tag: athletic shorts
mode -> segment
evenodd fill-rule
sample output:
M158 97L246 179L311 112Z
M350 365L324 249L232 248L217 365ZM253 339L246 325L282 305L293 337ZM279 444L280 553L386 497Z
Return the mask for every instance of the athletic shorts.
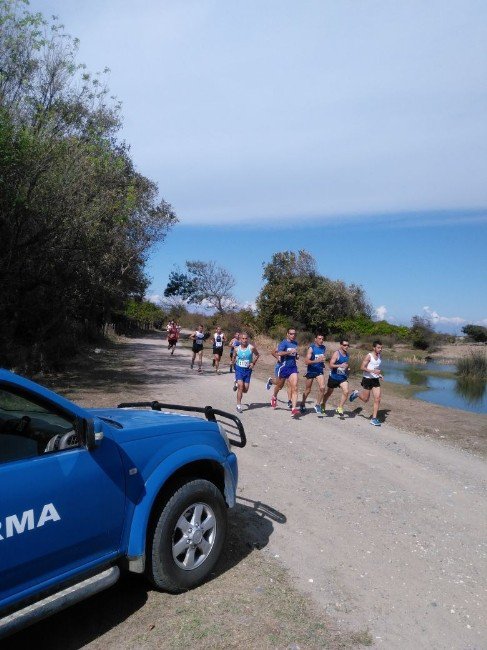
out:
M168 338L168 344L172 346L177 344L178 338L170 338L172 337Z
M361 386L365 389L370 390L374 387L380 387L380 382L379 378L371 378L363 377L361 382Z
M238 366L236 366L235 371L235 380L238 381L242 381L247 384L249 384L251 379L252 369L250 368L245 368Z
M298 374L298 371L296 366L281 366L278 371L278 378L282 379L286 379L288 378L293 374Z
M197 344L195 341L192 346L192 349L193 353L197 353L202 351L203 349L203 344Z
M338 387L343 383L347 381L348 381L348 377L344 377L342 380L338 380L334 379L330 376L329 376L327 384L327 387L330 388L334 389Z
M305 374L305 378L308 379L314 379L321 375L323 375L323 371L309 371Z
M223 347L215 347L214 345L213 350L213 354L219 355L221 357L223 353Z

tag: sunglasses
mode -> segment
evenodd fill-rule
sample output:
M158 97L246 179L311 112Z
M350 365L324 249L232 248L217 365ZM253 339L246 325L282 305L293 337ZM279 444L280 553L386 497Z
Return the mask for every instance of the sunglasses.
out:
M346 343L342 344L341 343L342 347L349 347L350 344L348 343L344 344Z

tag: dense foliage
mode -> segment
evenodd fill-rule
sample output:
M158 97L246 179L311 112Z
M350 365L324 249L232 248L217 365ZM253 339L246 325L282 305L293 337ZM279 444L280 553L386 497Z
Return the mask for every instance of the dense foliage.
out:
M468 336L471 339L476 342L480 342L485 343L487 342L487 328L482 326L469 324L462 328L462 332Z
M349 285L339 280L332 280L317 273L315 259L306 251L302 250L296 253L289 251L275 253L270 263L264 265L263 278L265 283L257 299L259 325L264 332L293 323L309 331L321 330L325 334L339 330L346 319L364 318L370 320L371 310L362 288L354 284Z
M116 138L120 125L119 106L111 100L99 77L88 74L76 61L77 41L64 34L62 27L26 10L20 1L0 0L0 240L2 248L0 259L0 364L31 363L38 366L59 356L87 332L99 327L132 296L142 296L147 285L144 266L150 246L165 237L176 217L169 204L159 199L156 185L135 170L127 145Z

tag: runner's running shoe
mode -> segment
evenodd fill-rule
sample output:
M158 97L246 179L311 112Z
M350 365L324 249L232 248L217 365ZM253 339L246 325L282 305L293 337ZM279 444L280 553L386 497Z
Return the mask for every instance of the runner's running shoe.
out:
M306 410L305 406L301 404L299 408L301 414L303 414L307 411Z
M288 407L288 408L292 408L292 401L290 400L289 399L287 403Z
M297 408L293 409L292 408L291 415L294 418L299 416L300 414L300 410Z
M349 397L350 402L352 402L358 397L359 393L359 391L358 390L354 390Z
M376 418L372 418L370 421L371 424L375 426L381 426L381 422Z
M344 413L343 408L341 407L337 407L335 412L339 415L342 416Z
M266 385L266 390L270 390L271 387L273 383L273 378L271 377L268 378Z
M233 391L235 391L233 392L237 391L238 387L238 385L237 381L234 381Z
M322 409L320 404L315 404L314 409L317 414L322 414Z
M242 411L242 406L238 404L237 404L236 409L240 414Z
M274 396L272 396L271 401L271 405L274 410L277 406L277 398Z

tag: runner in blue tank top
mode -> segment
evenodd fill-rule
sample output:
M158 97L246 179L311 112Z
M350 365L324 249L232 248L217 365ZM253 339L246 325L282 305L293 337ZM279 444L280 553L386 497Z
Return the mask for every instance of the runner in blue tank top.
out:
M348 378L349 370L349 342L345 339L340 341L339 349L333 353L329 363L330 373L327 385L327 390L323 397L322 408L322 413L325 413L326 402L328 398L333 392L335 388L340 387L342 394L339 405L336 409L336 413L341 416L344 414L343 407L347 399L349 392Z
M299 416L300 412L297 406L298 376L297 361L298 355L297 351L298 345L296 341L296 332L295 328L289 328L287 332L287 338L280 342L274 353L280 357L280 363L278 371L278 375L274 381L274 392L271 401L271 406L276 409L277 403L277 397L278 393L287 379L291 390L291 414L293 418Z
M321 414L321 405L323 400L325 388L324 373L324 365L326 348L324 344L324 337L322 333L317 333L314 342L308 348L305 363L307 366L307 371L305 376L306 380L305 388L303 394L300 409L301 413L305 413L305 408L306 400L311 390L314 379L316 379L319 387L317 400L314 408L317 413Z
M243 394L248 392L252 372L260 355L255 345L249 344L249 335L245 332L240 334L240 344L236 347L234 352L235 374L235 380L237 384L237 411L242 413L242 407L241 402Z

